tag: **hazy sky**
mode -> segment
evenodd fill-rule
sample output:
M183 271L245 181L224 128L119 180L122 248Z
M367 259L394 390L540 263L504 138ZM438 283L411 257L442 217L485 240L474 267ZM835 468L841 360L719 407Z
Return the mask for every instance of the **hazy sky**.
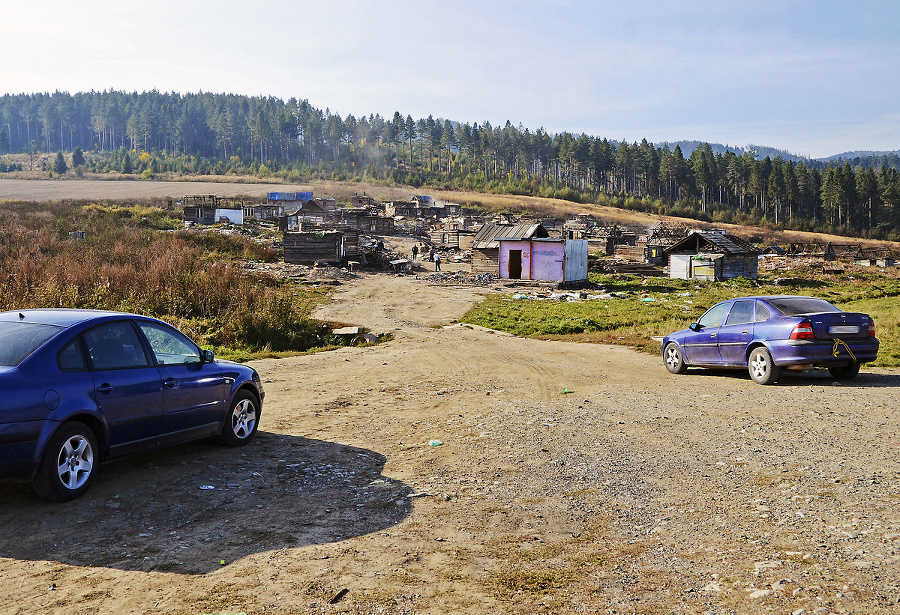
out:
M818 158L851 150L900 150L900 3L895 0L740 0L545 0L323 0L317 3L303 0L159 0L149 3L126 0L37 0L32 2L4 0L0 30L4 51L0 71L0 93L107 90L180 92L221 92L303 99L332 113L428 116L466 122L506 123L631 141L699 140L741 146L753 143Z

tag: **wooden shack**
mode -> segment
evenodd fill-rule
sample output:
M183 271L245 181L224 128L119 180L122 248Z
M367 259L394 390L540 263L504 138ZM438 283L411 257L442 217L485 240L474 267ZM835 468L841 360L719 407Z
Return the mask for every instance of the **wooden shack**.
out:
M541 223L504 224L491 222L483 225L473 237L471 248L472 252L472 273L493 273L499 275L500 267L500 238L518 240L523 240L550 237L547 231Z
M430 238L431 244L438 247L452 249L459 249L460 245L459 236L461 232L457 229L449 229L442 228L431 230L429 234Z
M294 264L313 265L318 262L341 263L345 258L344 243L345 239L343 233L336 231L318 231L314 232L285 232L283 236L284 258L286 263Z
M547 238L517 239L498 238L499 248L499 277L507 279L536 280L572 284L584 283L588 278L588 242L584 239L551 239Z
M760 251L746 240L717 231L692 231L683 239L665 249L668 258L670 278L719 281L744 277L751 279L758 279L758 258Z

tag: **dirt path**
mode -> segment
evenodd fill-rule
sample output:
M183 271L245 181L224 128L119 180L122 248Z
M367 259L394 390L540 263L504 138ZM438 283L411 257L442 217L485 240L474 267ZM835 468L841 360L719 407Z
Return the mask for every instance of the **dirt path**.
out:
M827 377L803 376L763 388L741 375L694 372L674 377L653 357L617 347L526 340L450 322L462 315L483 290L438 286L410 276L367 275L344 286L318 315L395 334L389 343L254 364L265 379L267 395L259 440L237 454L202 442L106 466L86 499L63 507L39 502L24 485L5 485L0 498L0 576L7 596L0 613L436 613L897 613L900 609L900 472L897 467L900 433L895 407L900 376L895 369L866 371L852 385L837 386Z

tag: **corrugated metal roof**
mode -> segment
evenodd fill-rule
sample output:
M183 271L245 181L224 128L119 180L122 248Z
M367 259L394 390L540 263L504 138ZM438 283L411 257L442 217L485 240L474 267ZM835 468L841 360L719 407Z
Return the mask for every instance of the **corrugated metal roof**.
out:
M528 239L536 237L543 238L550 236L540 223L516 224L507 224L489 223L482 226L473 238L472 249L499 249L499 239Z
M710 247L713 251L729 254L754 254L759 253L758 249L747 241L735 236L730 236L716 232L710 232L694 231L685 238L666 249L666 252L676 252L684 249L687 244L698 241L699 245L706 244L701 249L705 250Z

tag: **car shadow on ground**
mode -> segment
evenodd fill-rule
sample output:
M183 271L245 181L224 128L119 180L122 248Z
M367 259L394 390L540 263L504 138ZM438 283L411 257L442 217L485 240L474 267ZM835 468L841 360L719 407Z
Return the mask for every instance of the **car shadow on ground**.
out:
M402 521L411 510L409 486L381 475L386 458L377 452L342 444L259 431L256 441L244 448L229 448L201 442L152 452L102 466L91 489L79 500L64 504L48 503L38 498L27 484L3 482L0 494L0 524L4 529L0 544L0 557L28 560L54 561L75 566L99 566L127 570L204 574L253 553L328 543L385 529Z
M801 372L795 372L783 370L780 377L772 386L844 386L861 388L870 387L900 387L900 374L892 374L872 373L863 371L856 377L850 380L839 381L834 379L826 369L814 369ZM738 378L752 382L749 374L745 368L739 369L705 368L692 368L686 373L690 376L706 376Z

